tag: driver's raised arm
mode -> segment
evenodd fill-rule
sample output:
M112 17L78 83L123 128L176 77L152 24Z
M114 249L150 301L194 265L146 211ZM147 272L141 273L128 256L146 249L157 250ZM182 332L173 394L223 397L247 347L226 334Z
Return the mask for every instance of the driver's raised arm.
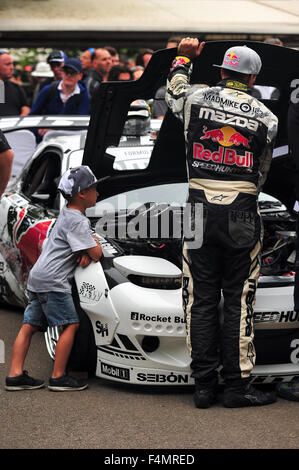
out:
M192 60L199 56L205 44L203 41L200 45L197 38L183 38L178 47L178 54L174 60L171 69L167 82L167 86L165 99L168 106L171 110L179 119L183 120L183 110L185 101L191 88L189 82L193 67Z

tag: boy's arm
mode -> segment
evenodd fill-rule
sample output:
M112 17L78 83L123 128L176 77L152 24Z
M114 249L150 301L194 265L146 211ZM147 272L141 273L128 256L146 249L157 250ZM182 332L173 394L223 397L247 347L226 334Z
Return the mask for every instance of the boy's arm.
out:
M86 250L86 252L91 259L92 260L96 262L101 258L102 254L102 249L99 244L96 247L90 248Z
M91 262L92 260L89 256L88 254L83 252L84 253L80 253L80 254L77 258L78 267L79 266L83 268L87 267Z
M97 245L94 247L87 249L86 252L91 259L92 260L96 262L101 258L102 254L102 249L100 243L96 234L91 235L94 239Z
M92 235L97 244L97 246L82 251L78 253L77 261L79 266L83 268L87 267L91 262L91 261L95 261L96 262L101 258L102 254L102 249L96 235Z

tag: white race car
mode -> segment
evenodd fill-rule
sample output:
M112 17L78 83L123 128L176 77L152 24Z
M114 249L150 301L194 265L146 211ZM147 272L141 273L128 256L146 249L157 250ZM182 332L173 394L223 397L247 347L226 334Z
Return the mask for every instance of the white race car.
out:
M165 233L163 220L182 220L187 192L183 131L180 124L169 112L162 122L152 121L149 129L123 134L130 104L137 98L149 99L165 78L175 51L171 49L156 52L142 78L136 82L103 83L99 88L86 136L88 118L71 117L19 118L12 124L11 118L0 119L0 126L8 135L18 129L22 131L35 127L53 128L35 150L18 176L14 178L0 204L0 293L3 300L11 304L25 307L27 301L26 286L29 271L38 257L65 202L57 190L58 179L68 168L87 163L101 181L99 185L98 203L86 213L101 241L103 256L100 262L76 270L73 289L74 300L80 316L80 326L69 362L70 370L83 370L105 379L140 385L193 385L190 373L190 359L186 344L186 327L182 304L181 231L169 224ZM257 360L251 380L258 383L290 382L299 376L299 318L293 307L295 244L295 229L294 196L290 189L294 183L293 163L287 153L285 134L280 131L270 173L259 200L264 223L264 240L261 271L254 313ZM50 327L45 335L48 352L53 359L60 329ZM195 64L194 80L212 84L215 76L199 75L208 58L204 55L202 61ZM215 62L227 47L227 43L206 44ZM294 72L290 69L287 86L280 73L274 86L280 87L282 98ZM287 109L277 100L273 105L283 114ZM292 57L288 64L296 63L298 52L289 50ZM268 45L255 43L256 50L267 51ZM270 63L281 48L273 47Z

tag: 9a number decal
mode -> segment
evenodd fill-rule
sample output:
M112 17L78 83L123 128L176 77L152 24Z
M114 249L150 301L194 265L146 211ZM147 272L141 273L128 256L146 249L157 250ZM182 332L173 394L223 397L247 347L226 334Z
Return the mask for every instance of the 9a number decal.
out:
M291 342L290 346L291 348L295 348L294 349L291 354L290 358L292 363L297 364L299 363L299 339L295 339Z

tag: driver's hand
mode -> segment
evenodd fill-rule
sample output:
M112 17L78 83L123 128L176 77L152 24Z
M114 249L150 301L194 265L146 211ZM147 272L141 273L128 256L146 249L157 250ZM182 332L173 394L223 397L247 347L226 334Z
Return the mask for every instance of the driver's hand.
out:
M178 55L180 55L193 59L199 56L200 55L205 44L205 42L201 42L200 45L197 38L193 38L187 37L182 39L178 46Z

